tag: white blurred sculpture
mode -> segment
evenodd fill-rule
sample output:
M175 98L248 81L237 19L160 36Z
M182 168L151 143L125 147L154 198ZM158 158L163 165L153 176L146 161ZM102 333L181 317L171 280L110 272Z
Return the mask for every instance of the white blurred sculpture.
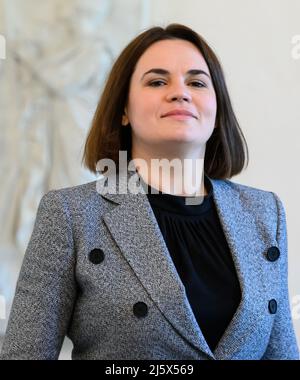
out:
M7 37L7 56L0 66L0 152L1 156L0 165L0 221L1 225L0 260L0 294L11 300L17 273L31 233L38 205L41 198L48 190L87 182L97 178L81 166L84 142L102 87L115 55L131 37L137 33L141 26L138 22L138 12L142 13L143 0L42 0L0 0L0 23L0 32ZM124 17L124 10L132 17Z

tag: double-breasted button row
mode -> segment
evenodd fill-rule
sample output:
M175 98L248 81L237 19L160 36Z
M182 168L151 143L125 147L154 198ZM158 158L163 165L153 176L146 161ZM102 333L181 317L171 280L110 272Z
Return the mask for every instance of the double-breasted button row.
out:
M99 248L94 248L96 249L91 250L89 254L89 259L92 263L96 265L101 263L104 259L104 254L103 250ZM148 313L148 306L143 302L138 302L134 304L133 308L133 312L135 316L140 317L138 318L145 317ZM278 248L274 246L273 246L268 249L268 250L266 255L268 260L272 262L277 260L280 256L280 252ZM274 299L270 299L268 305L268 309L271 314L275 314L277 311L277 301Z
M267 251L266 253L266 257L270 262L274 262L279 259L280 255L280 250L275 246L271 246ZM277 311L277 302L275 299L271 299L268 303L268 309L270 313L271 314L275 314Z
M278 248L275 246L271 246L267 251L266 256L269 261L273 262L277 260L278 260L279 256L280 256L280 252Z

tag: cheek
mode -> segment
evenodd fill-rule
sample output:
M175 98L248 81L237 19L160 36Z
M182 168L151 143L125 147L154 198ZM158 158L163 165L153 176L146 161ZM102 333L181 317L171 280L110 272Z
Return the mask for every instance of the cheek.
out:
M211 117L213 117L212 118L216 116L217 107L216 98L214 95L209 95L202 99L202 110L206 116Z
M132 96L130 99L128 110L129 117L131 121L137 123L141 122L145 123L145 120L149 122L157 115L158 110L157 97L149 96L150 95L140 93L139 95Z

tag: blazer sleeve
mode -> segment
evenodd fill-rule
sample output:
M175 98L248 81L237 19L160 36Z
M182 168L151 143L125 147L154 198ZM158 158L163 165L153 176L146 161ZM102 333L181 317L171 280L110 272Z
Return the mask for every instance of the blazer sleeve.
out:
M273 192L276 201L278 213L277 241L280 252L281 268L281 290L278 302L278 307L267 348L262 358L264 360L299 360L299 353L292 320L289 300L288 279L288 253L286 220L285 211L282 203L278 196Z
M40 202L32 234L26 250L18 279L0 358L5 359L38 359L51 360L58 358L68 327L72 314L76 291L74 275L75 262L71 218L68 212L68 206L63 202L60 190L52 190L43 196Z

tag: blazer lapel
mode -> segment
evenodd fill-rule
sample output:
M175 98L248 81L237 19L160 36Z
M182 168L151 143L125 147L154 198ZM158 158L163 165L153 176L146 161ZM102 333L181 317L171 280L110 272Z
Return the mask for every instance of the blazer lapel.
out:
M233 358L234 354L247 346L247 341L250 342L251 334L257 329L265 307L264 302L259 295L263 289L266 289L268 285L265 281L261 268L262 264L262 255L266 248L277 243L269 239L268 234L264 234L264 230L257 227L259 223L254 217L253 209L251 212L251 200L241 199L242 194L233 188L231 184L225 181L211 179L213 186L213 193L215 204L224 233L232 256L239 280L242 295L240 303L230 323L214 351L215 359L228 359Z
M104 214L103 218L112 236L118 245L122 253L151 298L158 308L179 334L197 349L202 351L212 358L214 357L198 325L185 293L185 288L178 274L159 228L147 197L145 194L103 194L102 196L120 205ZM117 188L119 183L117 179Z

